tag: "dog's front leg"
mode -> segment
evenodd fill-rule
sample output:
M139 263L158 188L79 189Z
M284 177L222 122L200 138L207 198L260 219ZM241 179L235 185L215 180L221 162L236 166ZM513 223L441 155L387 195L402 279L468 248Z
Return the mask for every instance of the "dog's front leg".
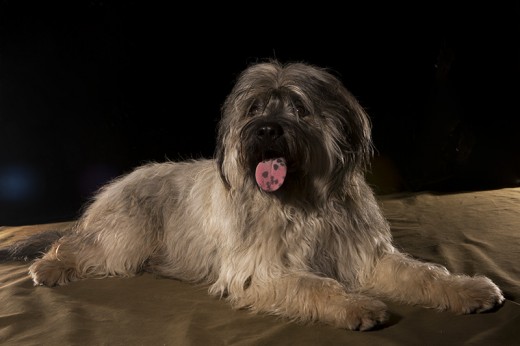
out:
M449 273L447 269L439 265L421 262L400 253L392 253L384 256L379 260L374 269L373 275L368 281L366 287L371 293L394 300L411 304L416 304L441 310L449 310L455 313L460 314L486 311L502 303L504 298L500 289L487 277L479 276L456 275Z
M380 301L364 295L348 293L340 283L332 279L320 277L309 273L292 273L265 280L257 280L253 277L239 291L229 292L229 299L236 308L248 308L254 311L284 316L294 321L305 322L320 322L341 328L346 328L352 330L367 330L387 320L386 305Z

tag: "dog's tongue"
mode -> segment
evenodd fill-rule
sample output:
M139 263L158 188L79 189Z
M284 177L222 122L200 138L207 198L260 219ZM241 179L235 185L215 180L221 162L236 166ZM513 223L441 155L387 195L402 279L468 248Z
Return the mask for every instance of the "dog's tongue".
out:
M281 187L284 182L286 175L287 170L285 158L276 158L274 159L264 160L257 165L255 175L256 181L262 190L269 192L275 191Z

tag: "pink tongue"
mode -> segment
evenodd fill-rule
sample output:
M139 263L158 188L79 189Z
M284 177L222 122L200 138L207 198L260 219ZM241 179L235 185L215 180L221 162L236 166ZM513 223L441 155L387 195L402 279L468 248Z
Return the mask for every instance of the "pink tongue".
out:
M256 181L262 190L269 192L275 191L280 188L283 183L286 176L287 169L286 166L286 162L284 158L277 158L273 159L267 160L261 162L257 165L255 175Z

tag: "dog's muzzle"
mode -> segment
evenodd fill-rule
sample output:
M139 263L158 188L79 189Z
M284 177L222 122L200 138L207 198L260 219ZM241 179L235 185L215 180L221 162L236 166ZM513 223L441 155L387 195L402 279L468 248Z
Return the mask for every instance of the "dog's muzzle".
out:
M253 132L254 142L254 147L256 154L252 156L256 157L254 164L256 164L255 173L255 179L259 187L266 192L272 192L278 190L284 182L287 172L287 164L284 155L283 135L284 133L283 127L278 123L274 121L262 121L255 124Z

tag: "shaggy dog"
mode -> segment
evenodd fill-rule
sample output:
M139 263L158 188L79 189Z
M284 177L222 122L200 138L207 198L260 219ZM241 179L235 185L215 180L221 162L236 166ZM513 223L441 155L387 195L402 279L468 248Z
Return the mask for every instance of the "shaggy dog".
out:
M73 229L54 242L45 254L29 267L35 285L55 286L90 277L129 276L146 271L189 282L207 284L212 295L226 298L234 307L281 316L299 322L320 322L352 330L367 330L387 320L386 306L379 298L450 311L458 314L487 311L504 301L503 293L491 280L483 276L456 275L439 265L418 261L400 252L393 244L389 226L364 176L372 154L370 120L358 102L332 73L322 68L303 63L282 64L274 61L255 63L242 72L222 107L215 159L210 159L146 164L104 186L87 207Z

